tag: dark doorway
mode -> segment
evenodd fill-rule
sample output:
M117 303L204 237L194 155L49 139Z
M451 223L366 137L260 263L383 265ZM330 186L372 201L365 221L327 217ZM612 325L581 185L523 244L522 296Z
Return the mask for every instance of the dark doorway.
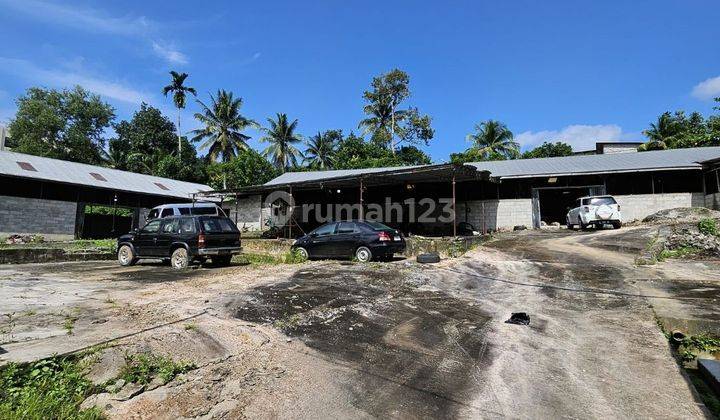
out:
M565 187L538 188L539 214L539 220L549 225L554 222L558 222L562 225L566 224L566 217L568 210L575 207L576 200L581 197L591 195L600 195L604 194L604 187L601 185L597 186Z

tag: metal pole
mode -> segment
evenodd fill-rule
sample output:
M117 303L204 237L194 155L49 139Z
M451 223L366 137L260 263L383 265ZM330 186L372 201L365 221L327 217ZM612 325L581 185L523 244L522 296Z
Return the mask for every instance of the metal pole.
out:
M234 222L235 220L235 224L237 227L238 211L238 203L239 199L238 198L238 194L236 194L235 197L235 217Z
M452 197L453 219L453 237L457 236L456 212L456 180L454 171L453 170L452 181Z
M292 238L292 212L290 213L291 217L288 220L288 238ZM290 198L292 199L293 194L292 193L292 186L289 186L289 190Z
M363 188L364 188L363 183L363 179L364 178L360 177L360 196L359 194L360 202L360 221L364 220L364 207Z

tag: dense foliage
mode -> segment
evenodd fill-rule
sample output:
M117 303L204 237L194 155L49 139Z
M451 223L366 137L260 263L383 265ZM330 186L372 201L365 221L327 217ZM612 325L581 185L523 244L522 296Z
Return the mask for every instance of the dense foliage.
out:
M523 153L521 157L523 159L536 158L555 157L570 156L572 153L572 147L568 144L561 142L549 143L551 142L544 142L543 144Z
M78 86L73 89L60 91L53 89L31 88L16 100L18 109L8 128L15 146L14 150L23 153L91 164L102 163L102 155L105 145L104 131L109 128L115 116L113 107L103 102L98 95L92 94Z
M720 115L712 115L707 118L697 112L686 115L684 111L677 111L673 113L666 112L659 116L656 122L650 124L650 127L643 132L649 141L640 147L640 151L697 147L720 146ZM720 97L715 100L720 102Z

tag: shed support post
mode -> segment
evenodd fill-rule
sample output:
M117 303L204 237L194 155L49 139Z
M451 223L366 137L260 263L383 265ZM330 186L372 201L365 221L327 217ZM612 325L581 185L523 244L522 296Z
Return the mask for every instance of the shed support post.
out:
M456 205L456 182L455 173L453 170L452 181L452 197L453 219L453 237L457 237L457 228Z
M292 225L293 221L292 216L292 211L294 210L292 207L287 210L290 212L290 216L288 219L288 238L292 238ZM293 199L292 186L289 186L289 193L291 201L295 201Z
M364 201L363 192L364 186L363 179L364 178L360 177L360 184L359 199L360 209L359 214L361 222L363 219L364 221Z

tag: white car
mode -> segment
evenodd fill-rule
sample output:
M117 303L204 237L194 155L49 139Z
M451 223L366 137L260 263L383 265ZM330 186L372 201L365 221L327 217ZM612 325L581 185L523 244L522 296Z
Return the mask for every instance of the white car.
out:
M222 209L213 203L201 202L193 203L165 204L152 208L147 217L148 221L153 219L173 216L190 215L197 215L226 216Z
M616 229L622 227L622 219L620 210L620 206L612 196L606 195L601 196L589 196L578 199L576 203L576 207L568 211L566 218L567 228L571 229L576 225L581 229L585 229L592 224L596 228L606 225L610 225Z

